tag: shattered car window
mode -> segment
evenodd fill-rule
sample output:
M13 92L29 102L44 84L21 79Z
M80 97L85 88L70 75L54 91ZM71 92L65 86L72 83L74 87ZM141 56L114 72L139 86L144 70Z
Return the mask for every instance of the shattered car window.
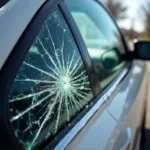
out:
M93 96L90 85L88 77L80 54L69 29L64 19L59 10L55 10L46 20L42 26L31 47L17 74L11 89L9 97L10 121L14 130L15 135L24 148L28 150L37 148L44 142L55 135L61 129L68 124L71 119L85 107L86 107Z

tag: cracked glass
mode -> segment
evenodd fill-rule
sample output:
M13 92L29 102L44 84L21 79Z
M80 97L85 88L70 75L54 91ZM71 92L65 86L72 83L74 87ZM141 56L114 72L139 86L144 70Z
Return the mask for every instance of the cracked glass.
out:
M93 97L93 96L89 81L88 76L81 57L77 47L69 29L62 15L59 10L57 10L49 15L46 20L43 24L41 28L29 50L28 53L19 70L12 85L9 96L10 121L14 130L15 135L23 147L23 148L27 150L36 149L42 144L49 139L56 136L53 136L70 123L71 119L77 115L83 108L87 107L89 102Z

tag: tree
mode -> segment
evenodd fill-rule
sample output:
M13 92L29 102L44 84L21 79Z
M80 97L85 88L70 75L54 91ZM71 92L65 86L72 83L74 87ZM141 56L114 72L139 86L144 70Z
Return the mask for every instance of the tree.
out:
M122 1L116 0L107 0L106 2L106 6L114 18L114 19L118 21L119 20L125 19L126 17L126 12L128 8L126 8L128 7L124 5Z
M131 27L128 31L128 36L130 40L134 40L135 36L135 32L134 28L135 20L133 17L131 20Z
M146 0L144 5L142 7L142 11L144 15L145 27L145 35L150 38L150 1L148 0Z

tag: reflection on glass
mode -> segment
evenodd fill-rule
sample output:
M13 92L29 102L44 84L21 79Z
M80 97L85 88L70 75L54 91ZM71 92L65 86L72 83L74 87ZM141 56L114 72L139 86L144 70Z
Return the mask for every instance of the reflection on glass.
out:
M86 106L93 96L87 74L85 69L80 55L67 25L59 11L57 10L48 17L44 23L30 48L28 53L24 61L17 74L11 89L9 96L10 117L10 121L14 129L15 134L17 138L24 148L24 149L28 150L37 148L38 146L49 138L55 135L62 127L66 126L73 117L82 109Z
M124 49L123 43L122 43L120 34L116 26L108 14L104 9L103 7L99 5L96 1L86 0L87 1L75 0L66 0L67 5L70 10L75 21L77 25L85 43L87 47L87 48L95 69L95 71L99 79L101 88L103 88L107 86L107 84L111 82L118 73L122 67L123 66L122 61L118 61L118 64L113 66L115 69L107 69L103 66L101 58L104 53L114 48L118 49L118 56L114 56L119 58L120 59L119 57L124 54L125 50ZM115 67L116 67L119 69L116 69ZM117 66L121 65L118 67Z

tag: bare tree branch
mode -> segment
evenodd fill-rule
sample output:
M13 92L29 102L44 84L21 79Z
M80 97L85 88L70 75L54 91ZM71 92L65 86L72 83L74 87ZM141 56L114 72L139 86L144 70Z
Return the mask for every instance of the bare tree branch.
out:
M141 9L144 16L145 26L145 35L149 37L150 37L150 1L148 0L146 0L144 4L144 5L141 6Z
M121 1L117 0L107 0L106 4L106 8L107 7L114 18L116 20L121 20L126 18L127 16L126 17L126 12L128 8L128 7L124 5Z

